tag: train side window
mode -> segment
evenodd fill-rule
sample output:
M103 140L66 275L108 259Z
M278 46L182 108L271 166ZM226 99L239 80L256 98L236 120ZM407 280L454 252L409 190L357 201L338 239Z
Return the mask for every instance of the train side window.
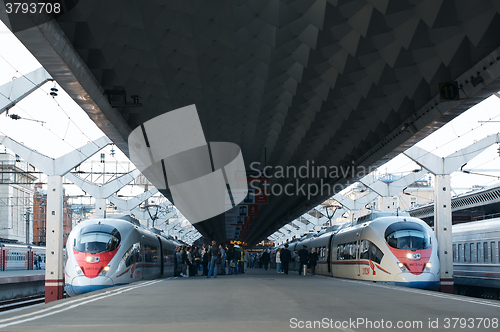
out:
M484 262L489 262L488 257L488 244L489 243L485 242L483 244L483 258Z
M498 252L498 263L500 263L500 241L499 241L497 246Z
M491 263L496 263L495 250L495 242L491 242L490 244L491 248L490 249Z
M456 244L453 244L452 248L453 252L453 262L456 262L457 261L457 257Z
M482 261L481 256L481 243L476 243L476 262L479 263Z
M469 262L470 260L469 246L468 246L466 242L464 245L464 262Z
M460 244L458 244L458 262L461 262L462 258L461 260L462 254L462 245Z

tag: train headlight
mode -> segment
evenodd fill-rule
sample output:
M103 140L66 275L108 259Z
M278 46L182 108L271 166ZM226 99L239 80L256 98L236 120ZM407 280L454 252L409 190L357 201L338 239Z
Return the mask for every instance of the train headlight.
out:
M430 271L432 267L432 264L429 262L428 261L425 265L425 269L426 271Z
M81 275L83 274L82 270L80 266L76 265L75 268L76 273L77 275Z
M101 275L106 275L106 273L110 270L110 266L108 265L104 267L101 273L103 274Z
M399 268L400 268L401 272L408 272L408 270L404 264L400 262L397 263Z

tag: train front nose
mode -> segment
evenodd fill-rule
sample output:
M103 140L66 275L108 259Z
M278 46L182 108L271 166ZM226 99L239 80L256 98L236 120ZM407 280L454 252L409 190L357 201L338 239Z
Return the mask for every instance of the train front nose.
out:
M419 275L415 275L410 273L401 273L395 276L395 284L398 286L402 286L406 287L433 290L437 290L440 285L439 279L437 275L432 273L424 272Z
M73 278L72 282L66 287L66 292L71 296L82 294L114 286L113 280L108 277L104 276L98 276L94 278L88 278L84 276L78 276Z

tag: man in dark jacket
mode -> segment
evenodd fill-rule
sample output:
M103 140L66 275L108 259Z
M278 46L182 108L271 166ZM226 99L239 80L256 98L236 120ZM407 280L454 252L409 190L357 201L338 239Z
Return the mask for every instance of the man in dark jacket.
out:
M281 259L282 268L284 272L284 274L288 274L288 268L291 257L291 253L288 249L288 244L285 244L285 248L282 250L280 259Z
M265 250L262 255L262 259L264 268L266 270L268 269L268 265L270 260L270 256L267 250Z
M298 253L299 257L300 264L299 275L301 274L303 270L303 266L305 265L307 269L308 261L308 255L307 246L304 245L302 249L300 249Z
M217 272L218 268L217 259L218 258L220 254L220 250L218 246L216 245L216 241L212 241L212 244L210 248L210 265L208 274L207 278L210 278L213 273L214 278L217 278Z
M314 275L315 273L315 268L317 264L318 258L318 257L317 253L316 253L314 248L312 248L310 253L309 254L309 267L311 270L311 274Z

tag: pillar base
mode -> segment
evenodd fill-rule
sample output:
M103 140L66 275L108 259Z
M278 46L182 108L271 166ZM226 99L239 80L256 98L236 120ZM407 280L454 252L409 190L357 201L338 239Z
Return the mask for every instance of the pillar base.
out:
M45 303L49 303L58 300L63 299L64 285L64 280L60 279L62 280L46 280L45 285Z
M454 282L453 278L442 278L440 281L441 286L440 287L440 292L454 294Z

